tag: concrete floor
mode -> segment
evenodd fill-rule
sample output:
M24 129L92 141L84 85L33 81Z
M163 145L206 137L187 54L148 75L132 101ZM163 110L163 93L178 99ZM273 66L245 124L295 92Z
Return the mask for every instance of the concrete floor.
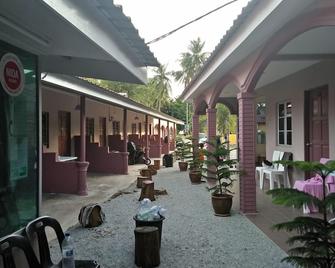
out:
M129 185L136 181L140 169L145 167L145 164L129 165L129 175L110 175L96 174L88 173L88 196L82 196L66 194L43 194L42 200L41 215L47 215L57 219L60 223L63 229L66 230L70 227L78 223L78 217L80 209L83 206L90 203L101 203L106 201L116 193L129 187Z

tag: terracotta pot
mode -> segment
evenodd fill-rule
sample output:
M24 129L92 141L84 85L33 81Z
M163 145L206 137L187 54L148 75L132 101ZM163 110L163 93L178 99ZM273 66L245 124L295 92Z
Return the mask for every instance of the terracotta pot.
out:
M223 217L230 216L230 212L232 205L232 200L233 196L228 194L212 194L212 205L216 216L221 216Z
M190 170L189 173L189 177L191 181L192 184L200 184L201 182L202 174L200 170Z
M178 163L180 171L187 171L188 165L188 163L186 162L180 162Z
M154 165L149 165L148 168L149 169L151 170L152 175L156 175L157 173L157 171Z

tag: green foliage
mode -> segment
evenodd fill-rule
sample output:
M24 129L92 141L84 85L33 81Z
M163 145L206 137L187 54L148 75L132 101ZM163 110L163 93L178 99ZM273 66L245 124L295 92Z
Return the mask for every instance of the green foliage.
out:
M183 163L186 159L190 159L192 156L191 150L192 146L192 145L190 141L190 140L179 138L181 139L177 139L176 144L176 154Z
M274 189L267 192L272 196L274 203L286 206L293 206L300 209L304 204L313 205L319 208L319 212L323 214L323 218L318 218L310 216L297 217L290 221L274 225L274 229L298 233L292 237L286 242L290 245L298 245L289 250L289 256L282 260L300 267L324 267L329 268L335 266L335 224L330 224L328 220L329 219L330 209L334 208L335 202L335 192L326 196L326 177L331 173L335 171L335 161L330 161L325 164L317 162L293 161L278 161L283 164L294 166L304 171L314 172L322 178L323 184L323 199L321 200L309 194L293 189Z
M204 162L205 161L200 159L200 155L198 145L193 143L192 148L192 159L188 161L190 168L190 170L197 170L201 171Z
M237 149L228 149L228 144L226 143L219 144L216 142L208 142L209 149L205 150L205 155L207 156L207 160L205 160L205 164L207 164L207 168L203 168L204 171L207 172L207 176L203 175L205 178L216 179L218 183L213 187L208 189L215 192L216 195L218 193L222 195L228 193L233 194L233 192L229 189L232 188L233 184L236 179L233 179L232 176L241 172L231 168L237 164L237 159L229 159L230 152Z
M224 104L218 103L216 106L217 111L216 115L217 117L216 122L217 120L217 129L219 134L222 135L229 132L235 133L236 131L236 124L237 120L236 115L231 115L229 110Z

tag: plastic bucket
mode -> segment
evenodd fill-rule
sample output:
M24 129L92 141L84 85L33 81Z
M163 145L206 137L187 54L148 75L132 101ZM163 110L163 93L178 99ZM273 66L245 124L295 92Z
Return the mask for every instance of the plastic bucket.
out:
M137 219L137 216L134 216L133 219L135 220L136 226L136 227L149 226L153 226L158 228L159 232L159 245L161 245L162 229L163 220L165 220L165 217L163 216L159 219L151 221L145 221Z

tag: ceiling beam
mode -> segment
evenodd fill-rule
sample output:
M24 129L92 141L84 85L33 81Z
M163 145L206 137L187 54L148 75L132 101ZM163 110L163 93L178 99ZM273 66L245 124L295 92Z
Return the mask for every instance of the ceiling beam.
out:
M312 54L279 54L275 55L272 59L274 61L311 61L317 60L315 61L326 60L335 60L335 54L331 53L327 54L319 54L316 53Z

